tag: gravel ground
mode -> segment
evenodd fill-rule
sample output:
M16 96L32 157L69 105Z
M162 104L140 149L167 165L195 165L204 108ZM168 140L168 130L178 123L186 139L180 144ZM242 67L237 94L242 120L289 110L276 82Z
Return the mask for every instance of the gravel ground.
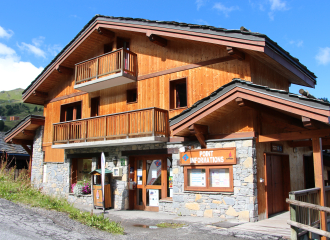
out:
M51 210L47 210L39 208L32 208L22 205L18 205L4 199L0 199L0 239L33 239L37 240L42 239L113 239L187 239L191 240L198 239L215 239L238 240L242 240L247 238L252 239L271 239L266 236L251 235L243 233L233 233L224 229L220 229L210 226L199 224L188 223L185 227L177 229L163 228L151 228L135 227L134 224L143 224L149 226L155 225L163 220L159 219L152 220L148 219L133 219L128 220L109 217L113 220L120 221L125 229L125 235L115 235L86 226L69 218L67 214Z

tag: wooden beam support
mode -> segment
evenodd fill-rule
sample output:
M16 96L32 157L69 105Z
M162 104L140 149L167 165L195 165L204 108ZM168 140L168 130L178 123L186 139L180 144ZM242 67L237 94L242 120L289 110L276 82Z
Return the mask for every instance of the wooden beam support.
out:
M196 124L194 124L189 127L190 132L196 136L198 140L201 145L201 148L206 148L206 144L205 140L207 135L208 135L208 126L204 125Z
M312 145L312 140L306 140L304 141L289 141L288 144L290 147L311 147ZM322 138L322 147L325 148L325 147L330 145L330 139L328 138Z
M32 149L30 148L26 145L23 144L21 145L30 156L31 158L32 156Z
M35 90L34 92L33 90L33 93L35 96L44 98L48 97L48 93Z
M236 48L227 46L227 53L231 56L239 60L244 60L245 58L245 54L237 49Z
M22 133L27 136L35 136L35 131L27 130L22 130Z
M291 132L274 134L266 135L260 135L259 138L259 142L272 142L281 141L298 140L314 138L326 137L330 136L330 129L321 129L317 130L313 130L296 132Z
M315 187L321 188L320 189L320 206L325 206L325 193L323 165L322 141L322 139L320 138L314 138L312 139L313 149L313 155L314 169L315 183ZM321 228L323 231L327 231L327 222L326 213L324 212L320 212L320 220ZM321 238L322 240L326 240L326 237L322 236Z
M305 128L310 129L323 129L328 127L327 125L321 122L315 121L317 120L312 119L302 116L302 122Z
M66 74L68 75L72 75L74 72L74 70L75 69L66 67L59 65L56 67L56 70L60 73Z
M33 141L31 140L16 139L12 139L10 142L13 144L26 145L33 145Z
M162 47L166 47L167 45L167 41L166 39L156 35L154 34L150 34L149 37L147 32L147 36L151 42L156 44Z
M99 27L98 29L97 27L97 32L101 35L112 39L113 38L115 37L115 33L111 31L106 29L106 28Z

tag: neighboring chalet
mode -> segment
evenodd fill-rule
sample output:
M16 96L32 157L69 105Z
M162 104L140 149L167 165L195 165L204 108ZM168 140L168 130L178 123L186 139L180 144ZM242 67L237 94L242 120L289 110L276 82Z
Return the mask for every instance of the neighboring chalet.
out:
M15 121L19 120L19 117L17 116L10 116L10 121Z
M86 173L99 167L101 152L106 154L106 167L110 170L117 166L119 175L112 177L113 208L122 210L133 209L169 212L181 215L227 218L255 221L267 218L272 214L289 209L285 201L290 191L305 189L308 183L320 188L321 204L324 198L324 186L322 146L330 146L329 103L288 92L291 83L314 89L317 77L296 59L265 35L247 30L230 30L202 25L140 19L111 17L96 15L23 92L23 102L44 106L44 122L30 119L30 123L16 127L7 133L6 140L14 143L33 144L32 183L49 193L67 196L70 201L92 203L92 196L73 196L70 192L70 185L86 177ZM308 172L304 167L304 162L314 169L316 182L310 183Z

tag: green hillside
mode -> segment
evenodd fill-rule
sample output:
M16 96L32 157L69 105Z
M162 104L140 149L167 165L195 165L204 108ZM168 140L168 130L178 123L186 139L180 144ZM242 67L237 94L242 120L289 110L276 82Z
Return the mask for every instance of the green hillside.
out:
M1 129L2 124L0 122L0 131L7 131L13 127L26 116L31 114L36 115L43 115L43 106L36 105L32 104L23 103L22 100L22 95L23 89L18 88L18 89L13 90L9 91L1 91L0 94L0 116L6 116L7 118L4 122L4 127ZM18 116L19 120L14 121L10 121L10 116Z

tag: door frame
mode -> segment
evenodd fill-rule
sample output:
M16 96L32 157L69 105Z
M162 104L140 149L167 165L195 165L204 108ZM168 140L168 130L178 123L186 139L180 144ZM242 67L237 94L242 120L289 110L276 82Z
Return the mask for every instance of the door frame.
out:
M265 180L264 178L265 184L265 201L266 209L265 214L266 212L266 218L269 218L269 211L268 194L268 190L267 186L268 186L267 167L266 160L267 162L267 156L275 155L276 156L281 156L281 161L288 161L288 168L286 169L284 169L283 176L286 175L289 177L288 185L284 186L286 190L283 191L287 192L288 189L290 193L291 189L290 168L290 159L289 154L276 153L270 152L264 152L264 168ZM289 206L286 202L286 207L289 211Z
M161 190L161 199L166 198L167 196L167 158L172 156L169 154L161 154L157 155L149 155L129 156L129 168L133 167L134 169L133 175L130 171L129 174L129 178L135 183L137 179L137 166L138 160L143 160L143 173L142 177L143 185L136 185L136 188L134 190L130 190L129 195L129 201L130 209L138 210L153 211L159 211L159 207L151 206L146 206L146 202L147 198L146 191L148 189L157 189ZM159 186L150 185L146 185L147 176L146 175L146 160L157 160L162 159L161 176L161 185ZM137 189L142 189L142 199L143 205L137 205Z

